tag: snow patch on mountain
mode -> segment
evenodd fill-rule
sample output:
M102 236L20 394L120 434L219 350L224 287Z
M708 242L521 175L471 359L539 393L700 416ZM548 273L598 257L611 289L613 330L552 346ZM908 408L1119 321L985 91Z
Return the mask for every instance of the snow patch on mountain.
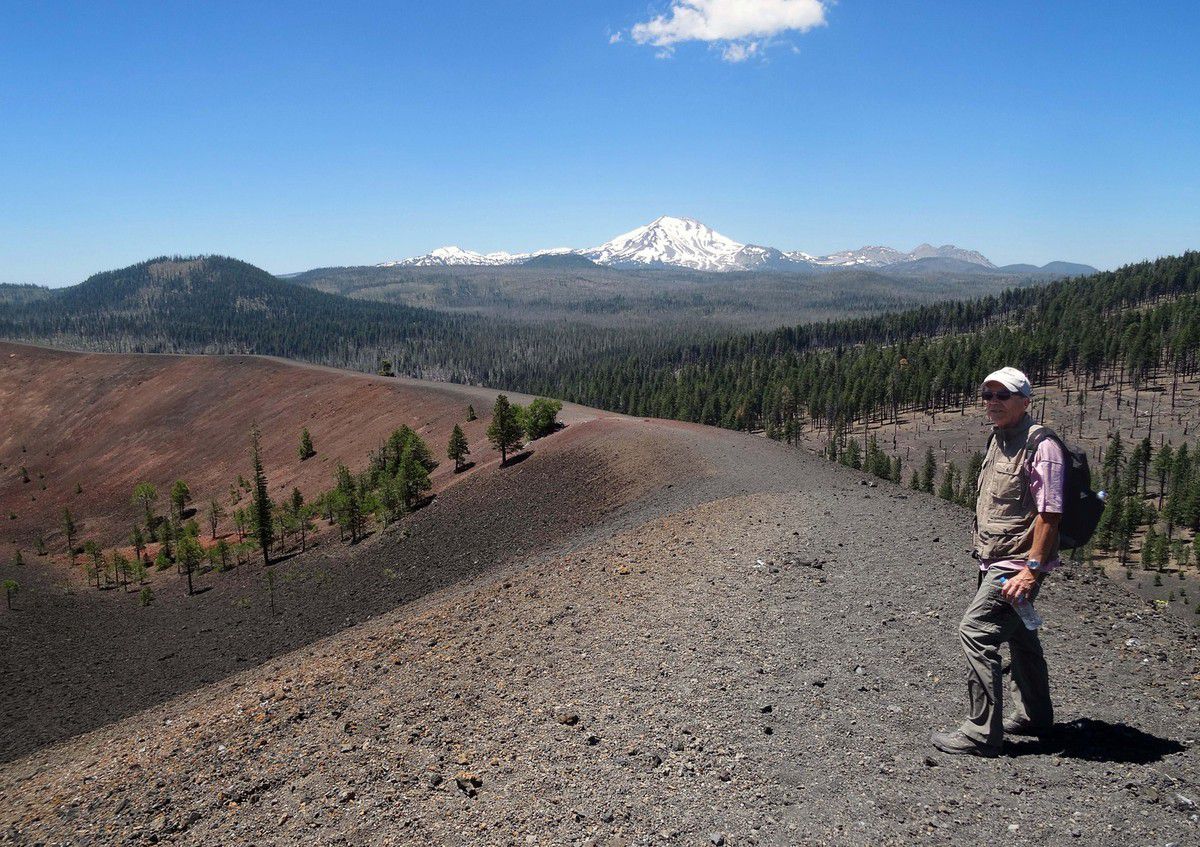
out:
M939 247L924 243L906 253L888 246L874 245L818 256L802 251L784 251L771 247L739 243L692 218L661 216L650 223L622 234L596 247L580 250L562 247L526 253L493 252L484 254L454 246L442 247L422 256L381 263L379 267L411 267L465 265L488 266L517 265L537 256L574 254L583 256L599 264L618 268L673 267L712 272L759 270L799 270L815 268L881 267L933 257L950 258L992 269L996 267L979 252L946 245Z
M512 253L501 251L483 254L451 245L435 249L426 255L380 263L376 267L419 267L442 266L498 266L519 264L536 256L572 254L579 252L570 248L553 248L527 253Z

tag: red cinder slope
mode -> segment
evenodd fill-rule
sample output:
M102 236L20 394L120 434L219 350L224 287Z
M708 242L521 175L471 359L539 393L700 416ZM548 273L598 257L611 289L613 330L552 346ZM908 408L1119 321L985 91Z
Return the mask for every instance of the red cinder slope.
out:
M279 501L297 487L308 497L332 486L338 462L357 470L364 468L369 454L403 423L417 430L441 464L432 475L435 492L454 480L453 463L443 457L453 425L462 425L477 467L499 459L486 443L485 428L497 391L395 378L378 377L253 356L205 356L85 354L0 342L0 515L4 519L0 555L10 559L15 544L29 553L38 534L53 548L62 546L59 515L67 506L79 525L79 536L108 546L126 537L140 512L130 501L133 486L146 481L158 487L160 512L169 508L169 487L180 477L188 483L197 509L214 497L228 510L228 490L239 474L251 478L249 431L255 421L261 427L263 456L273 498ZM318 455L302 463L296 454L301 430L308 426ZM569 424L593 418L597 412L569 405L559 418ZM480 419L467 424L467 405L473 404ZM25 468L31 481L22 483L20 468ZM531 399L512 394L515 403Z

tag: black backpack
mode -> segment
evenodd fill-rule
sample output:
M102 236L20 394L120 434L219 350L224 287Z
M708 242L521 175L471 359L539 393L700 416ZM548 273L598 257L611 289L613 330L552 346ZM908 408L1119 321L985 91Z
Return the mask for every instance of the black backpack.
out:
M1059 528L1059 542L1062 549L1080 548L1088 543L1095 531L1105 507L1104 499L1091 490L1091 476L1086 451L1081 448L1071 448L1053 431L1043 427L1041 437L1054 439L1063 451L1066 464L1063 513Z

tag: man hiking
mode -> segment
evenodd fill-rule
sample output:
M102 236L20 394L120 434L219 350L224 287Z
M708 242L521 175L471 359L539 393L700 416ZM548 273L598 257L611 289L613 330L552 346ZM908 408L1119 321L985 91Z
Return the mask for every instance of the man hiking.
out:
M956 731L933 733L932 744L945 753L990 756L1000 753L1004 733L1038 735L1052 727L1053 719L1047 668L1036 629L1028 629L1016 607L1034 601L1044 575L1058 565L1059 525L1063 510L1065 455L1056 437L1028 414L1032 387L1024 373L1010 366L987 375L980 393L993 428L978 481L972 555L979 561L978 589L961 622L959 632L968 663L968 716ZM1000 646L1010 644L1013 703L1010 718L1003 718L1003 685Z

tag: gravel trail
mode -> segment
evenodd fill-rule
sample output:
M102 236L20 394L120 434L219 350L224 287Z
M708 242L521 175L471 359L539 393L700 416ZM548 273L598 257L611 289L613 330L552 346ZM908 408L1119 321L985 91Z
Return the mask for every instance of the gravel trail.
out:
M1140 603L1117 586L1068 572L1050 579L1039 600L1060 730L1051 740L1010 742L999 760L959 759L932 751L926 737L962 717L965 665L957 645L956 624L974 589L965 511L759 439L674 424L606 421L606 437L641 446L609 459L597 482L641 481L635 497L616 497L600 520L581 523L576 532L244 671L0 767L0 842L23 844L606 844L1195 844L1200 838L1200 656L1193 629ZM581 429L559 455L602 448ZM400 547L385 533L368 555L398 557Z

